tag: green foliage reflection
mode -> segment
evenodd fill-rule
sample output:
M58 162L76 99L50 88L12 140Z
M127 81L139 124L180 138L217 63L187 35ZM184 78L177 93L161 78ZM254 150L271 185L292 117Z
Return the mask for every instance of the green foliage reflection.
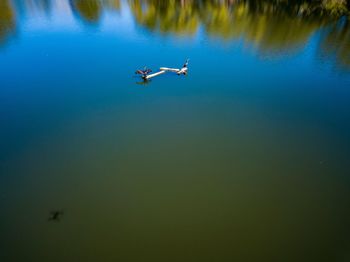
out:
M125 0L136 22L151 31L163 34L171 34L193 36L201 29L210 37L218 38L225 41L242 40L247 46L252 46L261 53L266 53L270 54L293 51L304 46L315 33L322 32L320 47L320 53L335 57L339 65L350 68L350 34L349 17L350 0L207 0ZM90 23L96 23L101 20L103 12L107 10L119 10L121 6L121 0L64 0L69 2L73 11L79 15L82 19ZM8 37L15 29L15 13L13 9L13 3L24 5L27 0L16 1L2 0L0 4L0 43L5 42ZM51 0L40 0L41 5L49 9L52 5Z
M0 3L0 45L5 42L5 41L8 37L15 29L15 17L13 9L9 0L1 0Z
M294 50L304 46L310 37L326 26L331 25L342 16L347 16L349 4L346 0L296 0L292 1L280 0L196 0L171 0L167 1L157 0L128 0L130 8L137 22L150 30L166 34L180 34L193 35L202 27L209 36L229 41L233 39L242 39L246 44L256 47L260 52L269 54ZM336 52L337 59L343 64L349 64L349 53L350 49L348 36L350 31L348 17L345 17L347 22L332 29L324 39L323 48L330 47L330 41L332 46L329 52Z
M101 12L101 8L100 1L98 0L72 0L72 4L74 8L86 21L91 22L97 22L100 18Z

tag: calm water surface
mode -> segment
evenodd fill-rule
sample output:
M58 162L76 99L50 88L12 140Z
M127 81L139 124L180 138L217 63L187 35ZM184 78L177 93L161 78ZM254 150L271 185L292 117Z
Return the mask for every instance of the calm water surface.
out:
M333 21L320 17L303 17L292 12L296 7L279 7L265 1L194 1L0 0L0 261L279 261L350 261L350 24L345 18ZM155 70L161 66L179 67L188 56L191 60L189 76L163 75L146 84L134 76L134 70L146 66ZM58 222L48 221L50 211L61 210L65 213Z

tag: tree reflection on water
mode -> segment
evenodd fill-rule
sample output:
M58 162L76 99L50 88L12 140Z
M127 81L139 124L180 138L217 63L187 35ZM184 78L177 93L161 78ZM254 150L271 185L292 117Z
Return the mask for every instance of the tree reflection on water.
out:
M2 45L15 30L15 15L13 9L9 0L4 0L0 1L0 45Z
M298 50L307 44L309 39L316 33L320 32L322 36L319 45L319 53L336 58L337 64L342 67L350 68L350 31L348 11L350 1L342 0L315 1L297 0L291 1L273 0L171 0L165 1L159 0L125 0L137 24L146 28L153 33L189 36L195 36L201 27L207 36L220 39L224 41L243 40L245 44L253 46L261 53L271 54ZM117 10L121 9L121 0L67 0L73 12L84 21L95 24L100 21L104 11L110 9ZM15 29L15 15L10 0L2 0L0 4L0 44L4 42ZM14 2L23 5L27 2L45 2L45 7L51 7L50 2L55 0L25 0Z
M72 0L70 1L71 3L72 9L87 21L90 22L95 22L99 21L101 15L102 9L101 11L102 7L99 0Z
M344 19L336 23L334 23L322 33L322 40L320 43L320 52L324 55L328 56L335 59L335 60L340 66L344 66L348 69L350 69L350 23L349 19Z
M319 31L324 34L320 46L323 53L329 56L335 56L338 66L350 68L350 38L349 18L343 18L344 22L340 23L338 18L347 13L347 2L343 0L313 1L297 0L293 1L245 0L228 0L224 1L210 0L206 1L184 0L171 0L167 1L153 0L128 0L136 22L152 31L164 34L181 34L194 35L202 26L208 36L217 38L227 41L242 39L246 44L253 46L261 53L269 54L294 51L306 45L310 37Z

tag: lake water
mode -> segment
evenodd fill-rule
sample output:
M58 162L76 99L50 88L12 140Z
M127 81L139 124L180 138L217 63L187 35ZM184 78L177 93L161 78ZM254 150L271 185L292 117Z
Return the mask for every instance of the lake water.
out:
M16 0L0 0L0 261L225 261L309 261L350 262L350 22L345 18L334 20L319 16L297 15L294 10L303 6L277 5L267 1L218 1ZM190 57L189 74L185 76L166 74L146 83L134 75L135 70L147 66L155 71L161 66L179 67ZM49 220L50 211L62 211L59 221Z

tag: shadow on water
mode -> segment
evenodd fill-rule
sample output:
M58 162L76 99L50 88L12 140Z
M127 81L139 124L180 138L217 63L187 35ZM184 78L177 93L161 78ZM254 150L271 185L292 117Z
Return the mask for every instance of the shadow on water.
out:
M150 83L151 85L151 80L141 80L135 83L140 86L147 87Z
M56 211L52 211L51 210L50 215L48 219L49 222L60 222L63 215L64 215L64 211L62 210L54 210Z

